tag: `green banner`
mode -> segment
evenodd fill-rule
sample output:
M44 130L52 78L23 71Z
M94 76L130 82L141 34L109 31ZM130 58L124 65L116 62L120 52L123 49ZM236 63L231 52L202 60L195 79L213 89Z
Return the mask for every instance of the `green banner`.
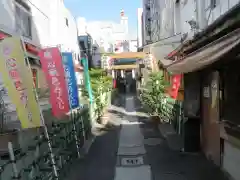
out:
M90 102L93 102L93 97L91 85L89 73L88 66L88 59L86 58L82 58L81 60L84 67L84 72L85 84L85 88L87 89L89 97Z

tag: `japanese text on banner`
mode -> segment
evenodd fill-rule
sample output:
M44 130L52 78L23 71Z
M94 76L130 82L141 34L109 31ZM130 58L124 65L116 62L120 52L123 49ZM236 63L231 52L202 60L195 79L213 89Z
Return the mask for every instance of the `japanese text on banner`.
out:
M49 49L45 49L40 53L40 57L41 63L50 87L50 95L51 93L50 99L54 116L59 117L69 111L68 99L66 85L64 78L64 72L61 60L60 52L59 52L58 48L47 48Z
M30 69L26 65L24 56L24 52L21 46L22 46L21 40L17 38L11 37L12 38L7 38L3 40L0 44L0 71L3 77L3 80L13 104L15 104L18 116L21 123L22 128L29 128L38 127L42 125L42 121L41 120L39 107L36 100L35 95L33 91L33 82L32 75Z
M71 109L77 108L79 105L78 89L77 84L74 68L73 62L72 53L70 53L64 52L66 53L62 53L62 59L64 67L65 75L66 82L68 90L69 104Z

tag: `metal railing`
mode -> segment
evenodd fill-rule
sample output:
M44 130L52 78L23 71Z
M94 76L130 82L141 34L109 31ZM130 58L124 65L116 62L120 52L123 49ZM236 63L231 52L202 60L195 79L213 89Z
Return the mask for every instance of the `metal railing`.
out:
M181 101L178 101L168 97L161 103L160 117L162 121L169 123L173 125L177 133L181 134L182 128L183 118L184 120L183 113L183 105Z
M49 137L45 136L43 128L25 130L16 132L15 136L17 136L20 146L15 146L11 141L8 144L9 153L3 154L1 155L0 164L0 180L61 180L68 174L70 165L76 160L84 156L84 152L83 148L86 141L92 136L91 132L92 124L98 117L95 113L97 108L94 102L90 107L79 108L72 111L69 114L64 120L47 120L47 126ZM104 95L101 101L109 102L108 95ZM49 144L50 142L51 148L49 148Z

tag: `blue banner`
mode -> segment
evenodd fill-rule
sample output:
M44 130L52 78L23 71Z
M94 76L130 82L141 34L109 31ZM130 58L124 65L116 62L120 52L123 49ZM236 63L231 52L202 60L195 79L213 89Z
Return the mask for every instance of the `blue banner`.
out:
M62 53L62 60L65 73L65 77L68 91L69 101L69 105L71 109L73 109L79 107L79 102L78 89L77 84L74 67L73 60L73 58L72 53L67 52L63 52L65 53Z
M93 102L93 97L91 85L89 73L88 66L88 59L86 58L82 58L81 60L84 67L84 72L85 82L85 86L88 91L89 97L90 102Z

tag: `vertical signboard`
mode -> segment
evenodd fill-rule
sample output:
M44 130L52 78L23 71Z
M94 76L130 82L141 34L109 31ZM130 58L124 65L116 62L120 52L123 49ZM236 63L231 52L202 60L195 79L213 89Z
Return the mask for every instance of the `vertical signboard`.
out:
M65 53L62 53L62 60L65 73L65 77L68 91L69 105L71 109L73 109L79 107L78 90L76 78L74 68L73 62L73 58L72 53L67 52L63 52Z
M6 38L0 42L0 70L3 80L5 86L8 91L8 94L13 104L15 104L18 117L21 123L22 128L30 128L42 126L42 124L39 107L37 102L35 96L33 89L33 81L31 71L25 63L24 52L21 41L19 38L10 37L12 38Z
M85 82L85 86L88 91L90 102L93 102L93 98L91 85L89 73L88 66L88 59L86 58L82 58L81 60L84 67L84 72Z
M67 87L64 75L64 71L62 61L61 55L59 50L57 47L54 47L50 48L42 49L39 54L42 66L42 68L45 74L48 83L50 88L50 100L52 107L52 111L54 116L59 117L68 112L69 112L69 108L68 95Z
M174 99L176 99L178 95L178 91L181 84L181 77L182 79L181 75L175 75L173 76L172 77L172 86L170 90L170 96Z

